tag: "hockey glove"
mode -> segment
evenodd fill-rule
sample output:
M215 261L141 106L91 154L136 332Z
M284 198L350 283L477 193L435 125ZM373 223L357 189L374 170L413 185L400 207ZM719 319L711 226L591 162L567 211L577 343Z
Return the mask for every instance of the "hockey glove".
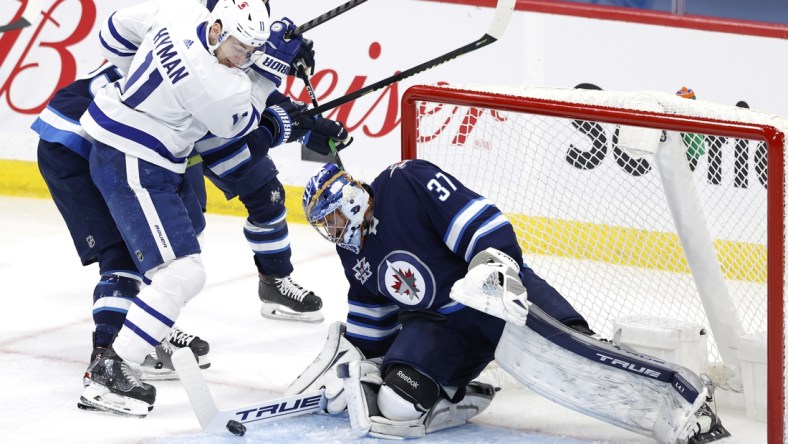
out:
M478 310L512 323L519 326L525 325L528 312L527 292L519 277L519 266L513 259L504 253L494 248L488 248L473 257L469 265L469 270L465 277L457 281L452 287L450 294L451 299Z
M315 52L313 47L314 45L313 41L309 39L303 38L297 54L291 65L291 73L298 70L299 68L302 69L305 75L310 76L314 75L315 61Z
M277 87L281 85L282 77L295 73L294 63L303 64L306 72L311 73L314 67L314 55L313 44L310 40L305 42L302 36L296 35L289 39L285 39L285 34L297 28L287 17L271 24L271 33L265 45L265 53L251 68L274 83Z
M336 121L317 116L312 131L307 134L303 142L305 146L311 150L323 155L327 155L332 152L330 144L331 140L334 144L337 152L345 148L351 144L353 140L341 122Z
M303 138L310 130L313 126L314 122L314 118L303 114L307 107L303 102L293 101L287 101L267 108L263 111L260 122L260 127L266 130L270 133L272 140L271 147L275 147L283 143L286 143Z

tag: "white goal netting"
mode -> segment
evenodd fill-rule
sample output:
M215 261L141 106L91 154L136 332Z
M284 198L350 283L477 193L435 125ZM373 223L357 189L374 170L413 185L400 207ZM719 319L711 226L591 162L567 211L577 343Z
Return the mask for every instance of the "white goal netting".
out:
M784 261L784 134L788 127L787 119L741 108L697 101L657 92L624 93L573 89L446 86L420 86L409 89L403 100L403 158L423 158L437 164L492 201L507 214L518 235L526 263L567 297L601 335L611 337L615 320L635 315L681 320L700 325L708 332L708 362L739 365L738 349L742 337L769 333L768 363L770 375L769 392L783 394L772 405L784 413Z

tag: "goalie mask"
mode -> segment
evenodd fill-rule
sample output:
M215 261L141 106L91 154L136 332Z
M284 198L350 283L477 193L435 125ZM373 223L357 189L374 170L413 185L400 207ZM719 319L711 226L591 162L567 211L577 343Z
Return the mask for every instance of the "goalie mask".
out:
M363 185L333 164L327 164L314 176L308 182L303 195L303 207L307 220L322 236L341 247L358 254L363 243L364 231L364 215L370 207L370 195Z
M211 13L208 23L209 33L212 26L219 21L221 25L221 30L214 45L210 44L209 38L208 47L209 51L221 60L225 59L238 68L245 69L252 65L264 52L264 46L270 34L270 19L266 3L261 0L219 0Z

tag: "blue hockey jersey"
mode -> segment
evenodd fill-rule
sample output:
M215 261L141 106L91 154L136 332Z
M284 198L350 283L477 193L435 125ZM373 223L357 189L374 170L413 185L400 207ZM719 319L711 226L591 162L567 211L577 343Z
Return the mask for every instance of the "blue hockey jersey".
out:
M521 277L529 292L529 299L563 322L582 318L561 295L525 266L513 227L503 213L492 202L468 188L450 174L425 160L410 160L394 164L380 174L371 184L373 192L373 219L358 255L342 248L337 249L350 285L348 297L349 307L346 337L369 356L380 355L397 334L400 328L399 317L402 311L425 310L448 316L468 308L450 299L449 295L452 285L466 274L469 261L475 254L489 247L503 251L521 264Z
M57 91L46 107L34 122L31 127L43 140L64 145L87 160L94 140L82 129L79 119L92 101L98 90L108 84L121 79L121 74L115 66L107 63Z

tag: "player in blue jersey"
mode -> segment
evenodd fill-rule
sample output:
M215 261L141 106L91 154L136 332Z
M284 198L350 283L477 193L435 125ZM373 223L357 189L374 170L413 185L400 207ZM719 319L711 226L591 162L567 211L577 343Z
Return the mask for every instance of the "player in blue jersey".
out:
M347 324L333 324L321 355L288 387L289 394L325 386L326 412L339 413L347 407L352 428L361 435L395 438L415 437L462 424L488 407L496 389L474 380L493 359L525 385L555 401L605 421L655 438L660 442L686 442L703 435L704 442L727 434L706 402L708 392L701 378L688 369L625 350L598 339L583 317L555 289L525 264L513 227L494 203L466 187L449 173L424 160L407 160L388 167L369 186L358 181L329 163L307 183L302 201L307 220L326 238L335 244L349 284Z

